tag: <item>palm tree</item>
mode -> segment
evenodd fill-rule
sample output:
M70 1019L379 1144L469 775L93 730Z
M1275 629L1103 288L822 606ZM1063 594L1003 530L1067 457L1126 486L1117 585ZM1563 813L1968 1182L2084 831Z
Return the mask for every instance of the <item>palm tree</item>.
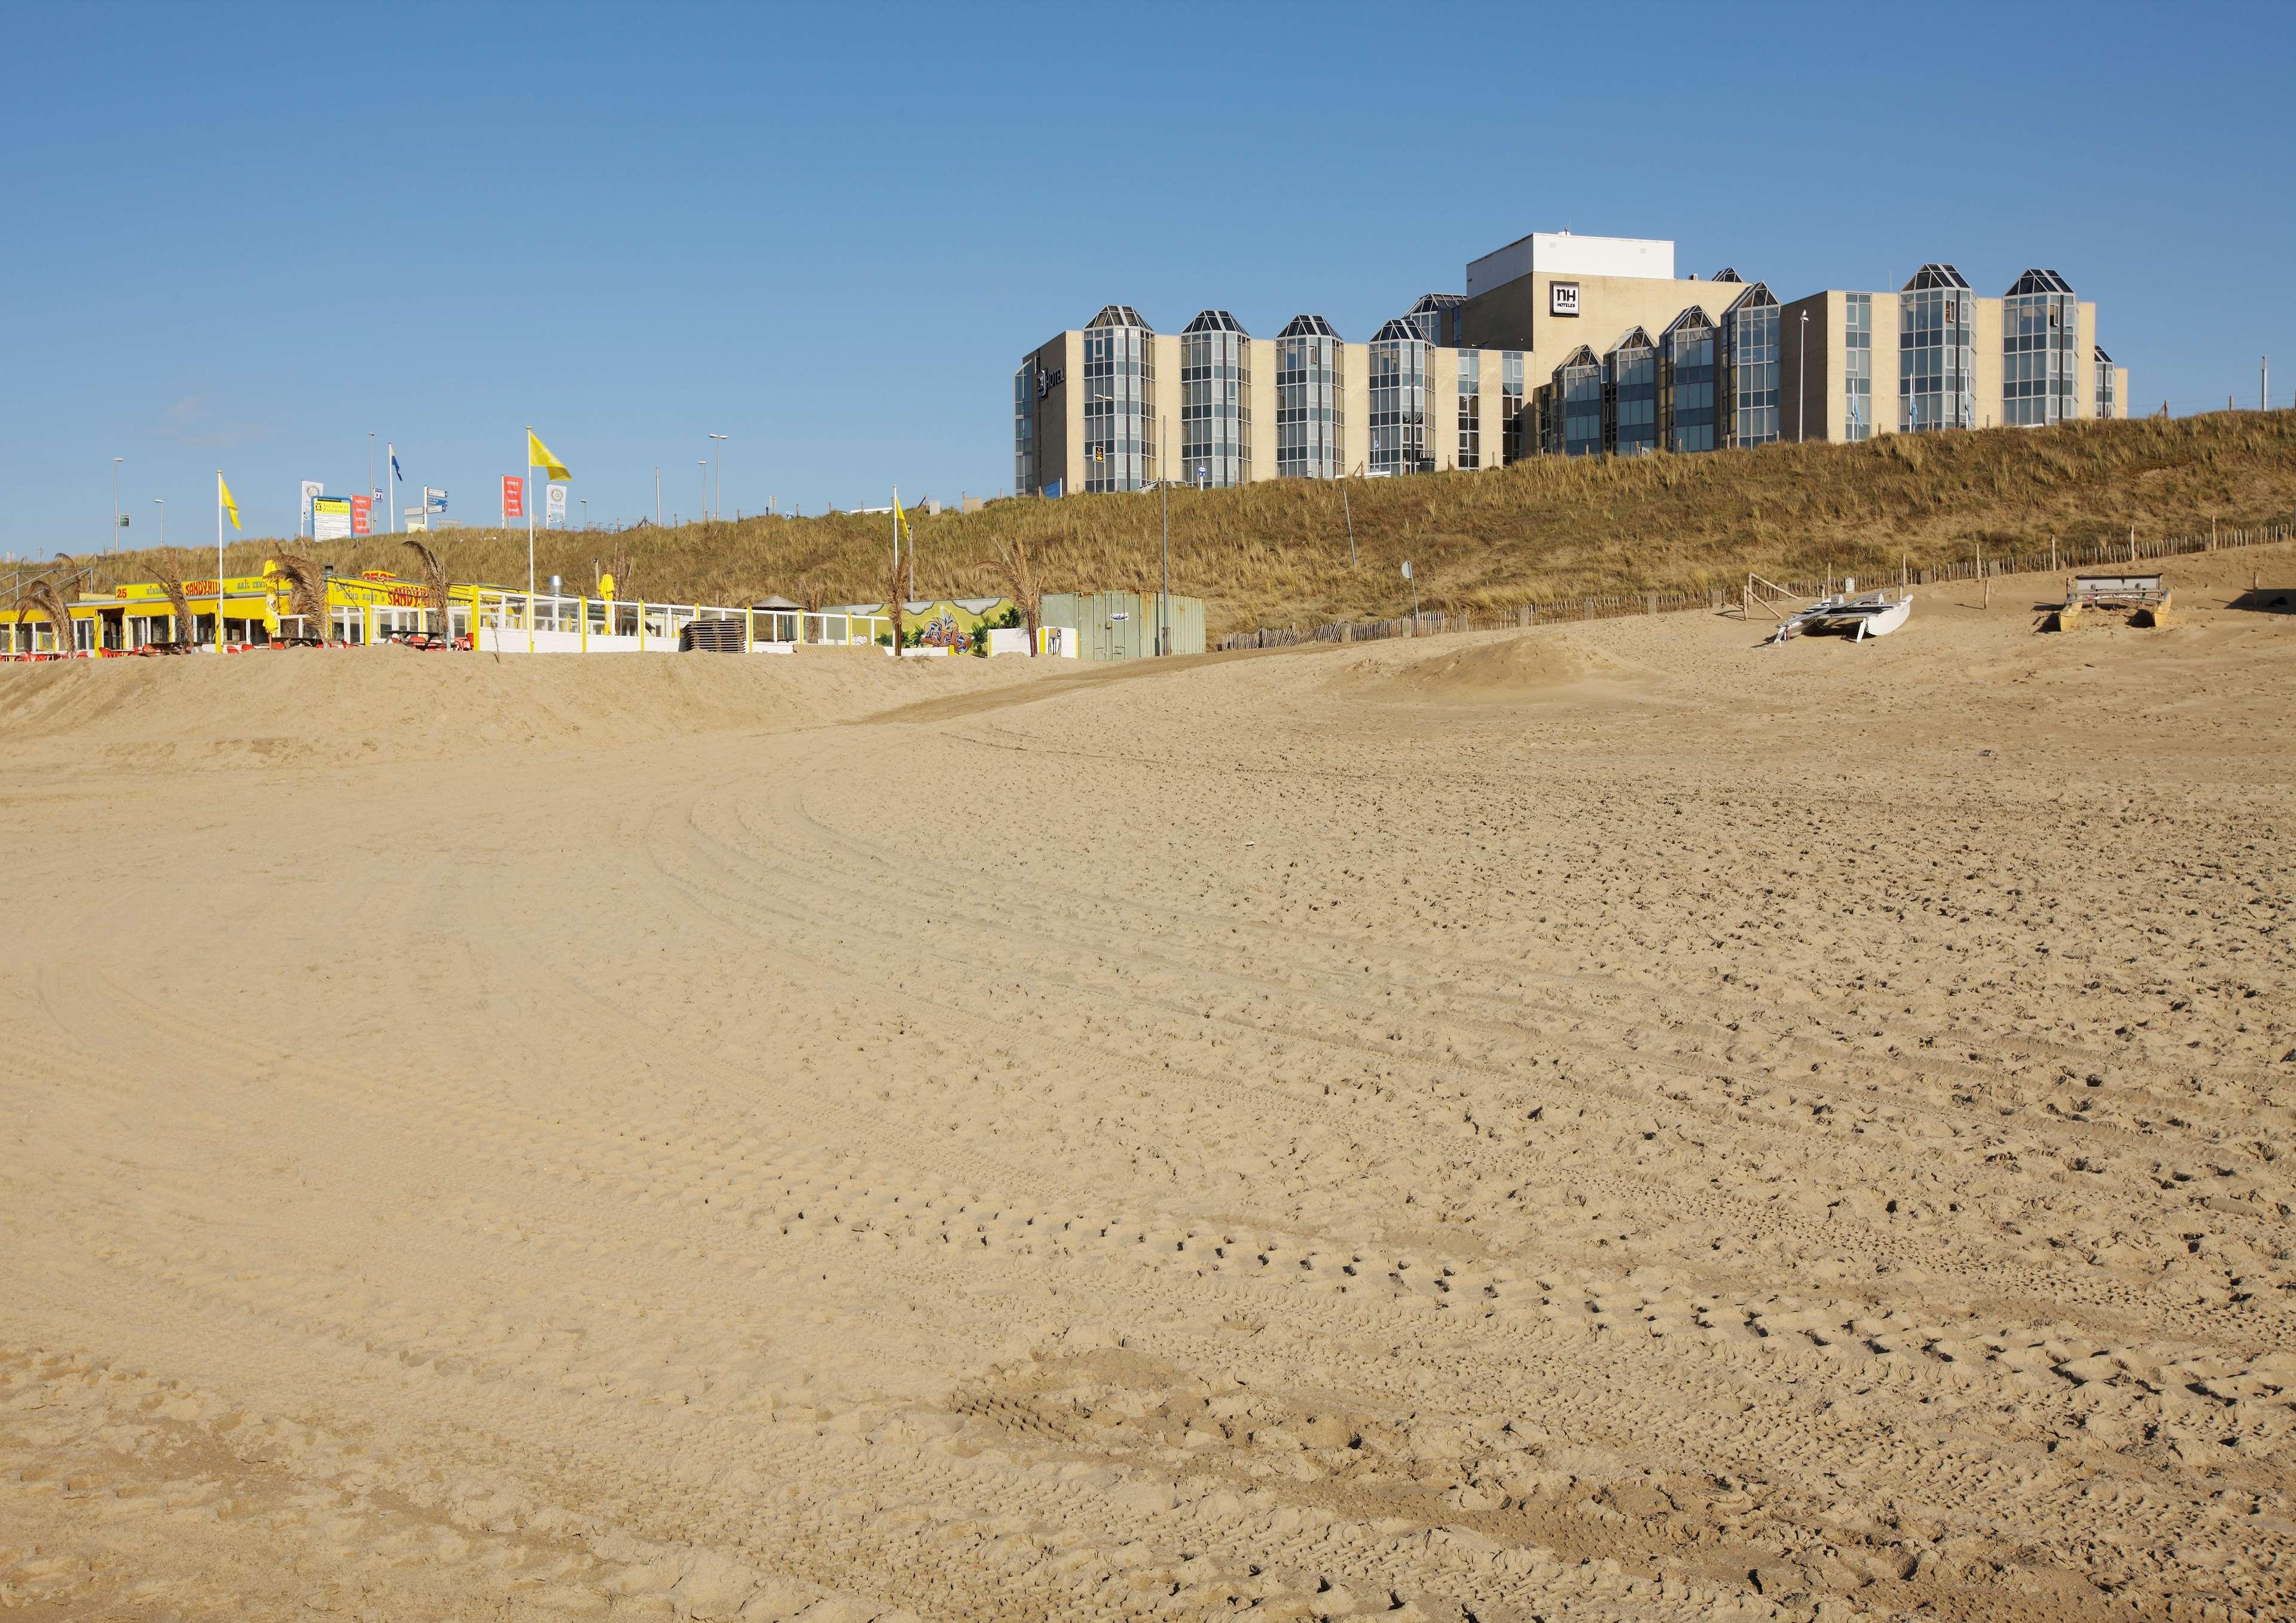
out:
M409 539L402 544L417 555L430 597L436 635L451 638L450 584L445 562L438 552L422 541Z
M287 578L290 587L290 612L307 620L317 639L324 643L329 635L326 575L323 564L307 555L283 552L275 560L280 572ZM220 643L221 627L218 619L218 639Z
M1028 637L1028 652L1031 657L1037 655L1042 594L1041 583L1025 538L1018 535L999 545L994 561L982 567L993 570L1003 580L1011 596L1025 616Z
M185 586L173 567L164 561L154 561L153 571L157 583L160 586L169 602L175 628L174 644L189 646L195 639L195 627L190 608Z
M59 655L68 657L74 650L74 634L69 604L51 581L44 577L34 581L20 593L14 605L19 625L27 611L37 611L49 621L53 642Z

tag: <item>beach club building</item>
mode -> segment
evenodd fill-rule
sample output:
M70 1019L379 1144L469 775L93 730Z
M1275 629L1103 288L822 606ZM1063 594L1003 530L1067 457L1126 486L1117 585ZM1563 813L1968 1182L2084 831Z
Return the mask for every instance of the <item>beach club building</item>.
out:
M77 593L63 602L61 627L44 608L27 601L0 611L0 660L29 660L214 650L219 616L226 651L242 651L309 640L345 648L431 638L497 653L790 652L822 647L890 648L897 621L906 657L1029 653L1025 618L1011 597L915 600L900 604L898 616L882 602L811 609L774 595L742 607L543 594L477 583L453 584L443 626L425 586L381 570L326 577L324 625L294 614L291 591L275 564L260 575L183 582L185 616L179 619L165 584L127 583ZM1046 594L1041 602L1037 652L1058 657L1113 660L1152 656L1160 639L1168 653L1205 652L1205 612L1201 598L1111 590L1092 594Z
M1980 297L1951 263L1924 263L1895 291L1823 291L1784 301L1769 284L1727 266L1705 278L1678 274L1673 242L1564 234L1530 234L1467 265L1463 292L1429 292L1357 342L1314 313L1295 314L1269 336L1255 336L1227 309L1201 309L1174 333L1157 330L1131 305L1113 304L1029 352L1011 380L1015 490L1042 496L1148 489L1163 480L1211 487L1289 477L1383 476L1495 467L1532 456L1716 451L1791 440L1862 440L1881 434L2119 417L2127 414L2128 377L2099 344L2096 310L2054 269L2026 269L1999 298Z

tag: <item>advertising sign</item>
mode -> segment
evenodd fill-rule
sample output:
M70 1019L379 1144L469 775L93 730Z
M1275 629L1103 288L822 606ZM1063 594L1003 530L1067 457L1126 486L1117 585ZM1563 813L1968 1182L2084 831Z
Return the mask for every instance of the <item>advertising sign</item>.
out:
M1550 314L1554 316L1577 317L1580 312L1580 288L1578 283L1554 282L1550 285Z
M373 496L354 496L350 499L351 533L354 537L365 537L372 534Z
M324 484L320 481L304 480L301 484L300 505L298 534L301 534L309 529L313 516L313 500L324 492Z
M312 535L314 539L322 540L348 538L352 533L353 497L315 495L311 497Z
M447 510L447 491L442 488L423 487L424 507L427 512L443 512Z
M502 476L502 515L504 521L524 518L526 514L524 497L525 479L521 476Z
M546 504L545 520L546 528L563 529L566 522L568 486L554 482L546 485Z

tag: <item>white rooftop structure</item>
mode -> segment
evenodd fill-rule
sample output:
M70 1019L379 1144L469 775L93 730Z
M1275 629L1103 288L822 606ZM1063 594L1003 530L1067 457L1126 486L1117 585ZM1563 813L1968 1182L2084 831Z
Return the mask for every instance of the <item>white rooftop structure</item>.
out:
M1532 234L1469 263L1466 272L1466 293L1470 298L1538 271L1554 275L1675 279L1673 241L1578 235L1564 232Z

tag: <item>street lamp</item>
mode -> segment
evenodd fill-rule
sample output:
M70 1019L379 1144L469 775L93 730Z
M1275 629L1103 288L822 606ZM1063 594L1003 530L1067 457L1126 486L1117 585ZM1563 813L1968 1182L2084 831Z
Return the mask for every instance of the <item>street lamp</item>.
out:
M701 491L704 500L704 510L703 521L708 521L709 518L709 462L707 458L698 459L701 478Z
M660 465L654 467L654 479L656 496L656 510L654 524L657 529L661 528L662 519L661 496L661 471Z
M164 498L154 498L155 504L160 509L158 518L158 533L155 545L164 548Z
M713 518L722 519L722 455L717 447L713 447L713 457L718 458L716 494L713 503ZM713 441L722 443L729 438L726 434L710 433L708 437Z
M112 460L114 478L114 521L111 537L106 551L116 551L118 529L121 527L120 497L120 467L125 458L115 456Z
M369 512L369 526L371 530L372 516L372 497L375 491L373 480L374 448L373 442L375 436L373 431L370 431L368 436L370 443L369 447L369 477L367 495L370 502Z
M1808 347L1807 342L1807 326L1809 312L1806 308L1800 313L1800 344L1798 386L1797 428L1797 443L1802 443L1805 438Z
M584 523L583 528L586 532L588 529L586 509L587 505L586 498L579 498L584 515Z

